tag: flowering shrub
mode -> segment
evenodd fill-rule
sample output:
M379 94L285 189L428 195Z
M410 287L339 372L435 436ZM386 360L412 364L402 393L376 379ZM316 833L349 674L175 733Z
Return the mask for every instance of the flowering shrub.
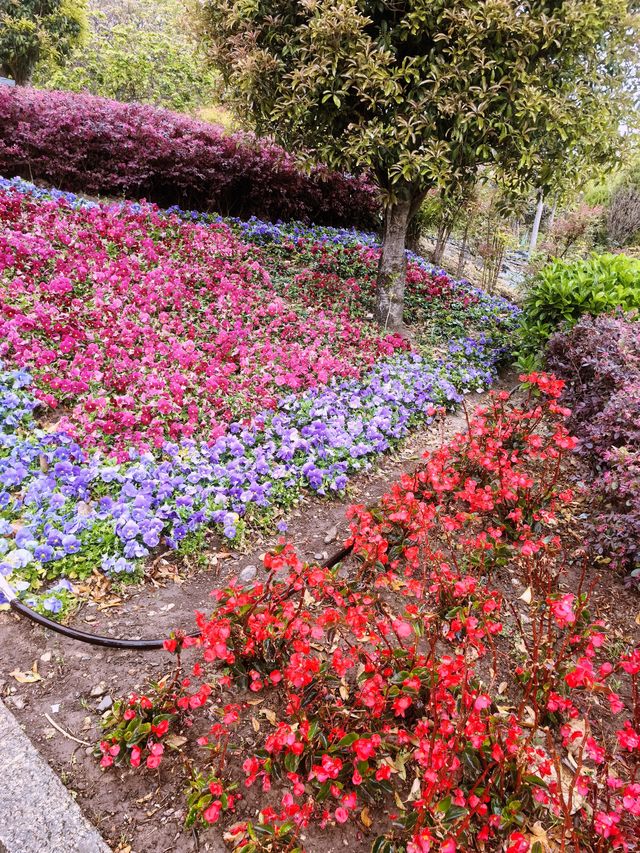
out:
M110 577L130 581L141 577L142 562L159 544L188 551L202 548L203 528L212 524L231 540L242 535L245 522L262 525L296 501L304 487L326 495L344 490L349 477L399 442L416 425L429 420L435 407L456 405L465 391L490 385L514 318L513 308L504 301L485 302L463 283L453 283L412 259L412 282L440 319L441 343L412 354L398 338L380 335L348 304L318 306L310 290L288 286L275 254L266 253L262 239L255 245L240 242L251 235L234 222L235 238L222 222L180 213L180 220L147 204L105 205L17 181L4 181L0 198L4 219L0 258L0 326L5 334L0 349L31 372L0 372L0 417L4 418L0 464L0 568L36 607L63 616L71 604L69 582L86 579L97 566ZM336 266L344 280L369 276L376 256L358 244L357 232L265 225L279 258L292 259L290 282L317 257L321 269L343 256ZM22 417L37 408L38 421ZM19 402L12 388L20 375Z
M246 786L278 791L280 806L263 808L261 823L243 822L231 827L224 837L241 850L289 850L302 843L299 835L312 821L322 827L358 819L366 828L375 824L367 808L373 801L391 813L389 825L375 817L376 853L452 852L480 848L515 852L535 849L531 826L540 826L547 842L585 851L627 849L640 829L640 787L635 781L640 752L639 649L628 649L613 663L605 659L605 627L588 616L589 592L580 584L569 593L562 591L563 547L556 531L555 507L573 499L559 480L562 458L576 447L563 422L566 411L557 402L563 383L543 374L525 377L532 391L519 406L500 393L470 421L469 430L431 456L414 476L404 476L372 511L358 505L350 510L354 565L330 569L303 564L289 544L265 556L266 581L214 591L214 612L196 616L200 637L167 640L168 650L196 649L191 677L182 681L181 705L194 711L207 708L218 716L208 735L197 742L207 750L215 775L236 783L232 745L252 710L251 693L263 699L259 710L269 724L257 748L236 747ZM527 584L526 612L506 602L497 582L505 564ZM623 721L611 731L602 726L602 699ZM270 827L269 848L256 830ZM107 733L104 749L107 754L114 736Z
M596 477L594 488L601 499L594 532L595 546L599 553L623 565L634 579L640 582L640 324L635 314L582 319L570 332L558 334L551 339L547 352L548 363L567 383L565 396L573 411L569 426L581 440L581 450L593 467Z
M374 189L364 181L316 167L308 177L297 166L294 159L277 146L242 134L228 135L213 125L148 105L124 103L83 94L4 88L0 92L0 174L40 179L70 191L147 199L164 205L179 204L231 215L310 220L318 223L372 225L377 221L378 203Z

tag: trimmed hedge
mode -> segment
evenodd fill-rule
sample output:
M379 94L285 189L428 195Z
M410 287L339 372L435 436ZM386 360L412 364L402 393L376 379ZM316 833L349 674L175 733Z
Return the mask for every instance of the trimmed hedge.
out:
M301 171L292 157L279 147L245 134L225 135L221 129L207 123L147 105L123 103L83 94L0 87L0 174L44 181L69 191L144 199L166 206L174 205L247 218L252 215L268 219L295 219L339 226L346 225L369 228L376 224L379 203L374 188L365 181L317 167L309 175Z

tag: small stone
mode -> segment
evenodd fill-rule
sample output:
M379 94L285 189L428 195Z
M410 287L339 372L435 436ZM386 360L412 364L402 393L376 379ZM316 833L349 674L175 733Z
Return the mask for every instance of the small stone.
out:
M327 532L324 539L324 544L328 544L335 540L337 536L337 526L333 525Z
M97 617L93 614L88 614L84 617L84 621L88 623L94 622L96 618Z
M40 656L40 660L45 663L47 663L51 661L52 657L52 651L48 650Z
M324 551L320 552L314 553L314 559L319 562L321 562L327 559L328 555L327 551Z
M96 685L92 688L90 692L90 696L96 698L103 696L107 689L105 681L101 681L98 685Z
M81 500L76 503L76 511L79 516L86 516L90 514L92 510L90 504L82 500Z
M25 706L25 702L23 698L17 695L12 696L8 697L7 702L9 703L18 710L22 710Z
M54 714L59 712L60 708L60 703L56 703L51 705L51 712L54 713Z
M102 713L110 709L113 705L113 701L109 694L106 694L96 708L98 712Z
M248 583L254 580L257 574L257 569L255 565L246 565L242 570L239 575L239 579L241 583Z

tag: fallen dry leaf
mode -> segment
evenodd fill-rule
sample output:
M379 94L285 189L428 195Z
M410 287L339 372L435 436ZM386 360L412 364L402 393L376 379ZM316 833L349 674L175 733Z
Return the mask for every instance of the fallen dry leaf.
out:
M277 725L277 718L276 713L268 709L260 709L260 713L266 717L269 722L273 725Z
M35 683L41 680L41 677L37 671L37 667L34 666L34 670L29 672L23 672L18 669L16 669L9 674L19 683L24 684L30 684Z
M530 605L532 600L532 591L531 587L527 587L525 591L519 598L524 601L527 605Z
M408 801L412 802L420 798L421 794L421 781L420 777L416 777L413 782L410 792L409 791Z
M372 823L372 819L371 819L368 807L364 807L360 814L360 819L363 825L367 828L371 827Z
M404 811L406 810L404 804L397 791L394 791L394 799L396 804L398 808Z

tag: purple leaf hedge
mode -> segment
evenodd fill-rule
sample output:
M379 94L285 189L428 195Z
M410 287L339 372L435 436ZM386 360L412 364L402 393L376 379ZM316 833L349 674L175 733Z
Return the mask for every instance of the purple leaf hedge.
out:
M637 312L583 318L569 331L556 334L550 341L547 352L547 364L550 370L567 382L564 401L573 409L568 428L581 440L580 450L594 470L594 487L599 499L594 524L594 539L596 551L626 569L635 583L640 583L640 321Z
M364 180L317 167L307 174L301 170L293 157L274 144L243 134L228 135L214 125L152 106L114 101L83 94L0 87L0 174L44 181L68 191L146 199L164 206L177 205L246 218L253 215L267 220L296 219L321 224L370 228L376 225L379 206L375 189Z

